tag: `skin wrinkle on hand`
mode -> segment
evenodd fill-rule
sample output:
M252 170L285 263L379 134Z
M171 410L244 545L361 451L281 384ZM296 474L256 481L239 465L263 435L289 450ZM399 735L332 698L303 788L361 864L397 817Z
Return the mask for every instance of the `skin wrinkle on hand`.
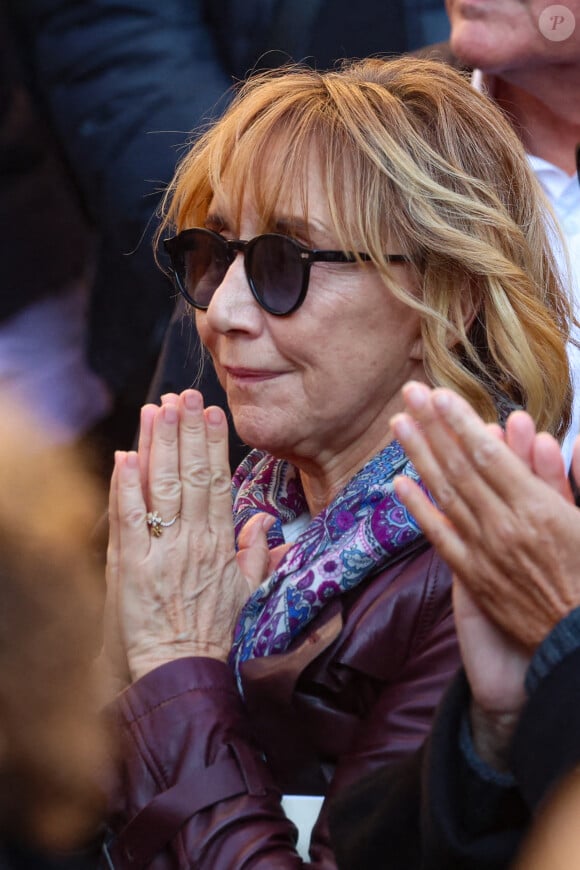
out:
M502 473L502 457L506 449L501 440L490 440L482 423L481 437L470 443L471 468L455 456L451 459L449 449L440 453L438 460L430 453L430 463L440 463L452 483L440 484L440 478L431 490L447 517L431 524L429 537L448 557L451 553L451 564L478 596L491 617L508 630L517 629L519 640L529 648L535 648L555 623L570 610L578 591L558 567L560 554L554 546L553 538L561 519L561 506L556 512L535 493L535 489L546 485L535 480L525 490L525 498L519 498L517 489L507 492L505 499L496 477ZM453 435L457 451L461 450L461 440L470 438L470 418L459 403L449 403L446 393L436 391L433 395L434 416L430 416L419 386L408 404L422 427L423 437L410 425L400 435L411 453L425 449L424 437L428 439L440 422L437 418L441 414ZM482 474L483 497L476 502L464 485L465 475ZM503 613L506 596L514 603L513 615ZM424 461L418 468L429 479L428 467ZM516 468L520 460L515 456L510 460ZM495 540L496 547L487 547L488 540ZM449 548L450 542L454 546L455 562Z
M507 770L509 746L525 700L524 679L532 652L551 629L580 600L574 542L578 537L579 514L564 493L564 483L551 471L556 491L529 473L534 461L535 432L529 433L529 418L520 417L506 426L505 444L456 396L416 385L403 388L411 418L399 414L392 427L436 498L443 495L448 513L443 515L410 480L395 489L455 571L454 608L464 664L472 692L470 715L473 743L479 757L499 771ZM560 451L555 441L547 436L543 449ZM575 523L576 533L566 526L566 518ZM517 455L510 452L514 437Z

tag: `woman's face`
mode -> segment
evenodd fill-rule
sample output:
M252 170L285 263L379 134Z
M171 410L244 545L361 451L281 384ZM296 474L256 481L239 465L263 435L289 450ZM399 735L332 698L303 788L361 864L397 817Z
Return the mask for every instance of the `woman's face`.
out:
M418 314L393 297L372 265L316 263L311 268L308 292L302 306L287 317L275 317L262 309L252 295L245 275L242 255L238 255L215 293L207 310L195 312L198 330L213 359L220 380L225 389L237 431L245 442L302 465L310 463L323 466L349 462L360 466L390 440L389 419L401 406L399 389L410 377L424 379ZM338 249L317 164L313 159L307 178L309 227L304 227L303 211L297 200L281 201L274 230L291 234L300 242L322 249ZM235 210L226 199L211 203L206 226L229 238L250 239L260 232L258 216L249 202L244 203L241 227L234 227L231 217ZM411 287L410 269L405 263L392 266L401 284Z

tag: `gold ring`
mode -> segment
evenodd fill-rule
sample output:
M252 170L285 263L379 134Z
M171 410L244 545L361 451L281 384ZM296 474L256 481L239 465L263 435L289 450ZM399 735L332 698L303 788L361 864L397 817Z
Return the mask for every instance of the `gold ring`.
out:
M174 517L169 521L163 521L160 515L157 511L147 512L146 519L147 525L148 525L153 536L158 537L162 536L163 529L172 526L180 516L179 510Z

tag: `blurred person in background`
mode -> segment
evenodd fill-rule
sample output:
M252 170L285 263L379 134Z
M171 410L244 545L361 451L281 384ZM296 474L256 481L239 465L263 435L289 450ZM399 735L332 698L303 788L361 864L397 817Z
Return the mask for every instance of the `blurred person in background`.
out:
M87 476L82 458L68 450L48 448L37 420L23 413L12 397L3 395L0 440L0 866L9 870L57 870L62 867L74 870L96 867L96 851L84 845L95 840L101 819L110 741L97 715L102 699L102 683L93 663L101 638L102 584L90 554L90 534L101 504L93 479Z
M70 444L85 437L110 411L110 397L106 384L91 368L88 361L88 312L90 301L92 238L57 142L42 115L30 85L13 23L2 0L0 8L0 243L3 264L0 288L0 392L33 408L47 444Z
M161 192L167 186L190 132L224 109L231 84L255 67L276 65L291 58L306 59L324 69L341 56L364 56L377 51L399 53L445 37L448 29L442 0L366 0L354 5L343 0L175 0L124 0L6 0L17 20L37 92L67 160L91 225L96 229L95 277L91 300L90 359L95 371L106 381L115 401L114 413L98 432L107 446L130 447L138 424L138 410L146 395L175 298L166 279L154 263L151 241L156 228L155 213ZM195 382L200 370L200 344L190 318L185 325L177 315L150 397L156 401L163 392L180 391ZM225 399L211 366L206 366L199 385L208 402L225 406ZM247 449L233 436L230 447L234 467ZM76 250L71 236L68 251Z

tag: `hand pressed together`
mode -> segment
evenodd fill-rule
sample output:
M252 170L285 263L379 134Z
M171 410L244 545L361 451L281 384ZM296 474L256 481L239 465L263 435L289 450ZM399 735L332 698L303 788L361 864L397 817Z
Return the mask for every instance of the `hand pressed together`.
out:
M117 452L110 496L110 539L108 557L108 590L106 639L121 671L124 654L132 680L173 659L191 656L206 656L225 661L230 650L233 631L240 610L251 591L264 578L269 562L265 540L266 521L258 519L248 534L241 562L252 579L242 573L235 551L227 441L227 421L221 408L204 408L201 394L189 389L179 396L166 396L161 406L144 406L138 452ZM157 512L166 525L177 516L176 522L161 527L161 534L155 537L146 521L148 512Z

